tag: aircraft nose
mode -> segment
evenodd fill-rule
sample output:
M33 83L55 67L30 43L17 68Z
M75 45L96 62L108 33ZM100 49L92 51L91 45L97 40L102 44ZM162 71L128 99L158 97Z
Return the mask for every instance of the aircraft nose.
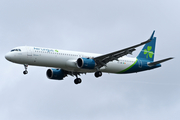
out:
M7 60L11 60L12 57L11 56L8 52L5 56L5 57Z

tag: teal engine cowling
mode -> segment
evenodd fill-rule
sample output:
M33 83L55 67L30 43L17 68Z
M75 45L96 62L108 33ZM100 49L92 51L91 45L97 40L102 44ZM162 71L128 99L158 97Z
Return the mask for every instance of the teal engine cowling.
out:
M94 60L89 58L78 58L77 61L77 67L79 68L90 69L94 69L96 64Z
M63 80L63 79L66 75L64 70L60 69L48 69L46 73L46 74L49 79L62 80Z

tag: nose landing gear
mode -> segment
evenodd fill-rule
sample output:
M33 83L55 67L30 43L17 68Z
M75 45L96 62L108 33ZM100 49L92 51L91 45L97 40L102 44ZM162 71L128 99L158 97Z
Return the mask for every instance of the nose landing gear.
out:
M25 75L28 74L27 67L28 69L28 64L24 64L25 70L26 71L23 71L24 76Z

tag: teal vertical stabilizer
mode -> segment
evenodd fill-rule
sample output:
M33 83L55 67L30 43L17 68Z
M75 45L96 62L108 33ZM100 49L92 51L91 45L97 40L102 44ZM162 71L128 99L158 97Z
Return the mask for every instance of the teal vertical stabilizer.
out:
M156 38L155 36L154 38L154 34L155 32L154 30L149 40L151 40L149 43L145 44L143 48L137 57L138 59L142 59L148 61L154 61L155 50Z

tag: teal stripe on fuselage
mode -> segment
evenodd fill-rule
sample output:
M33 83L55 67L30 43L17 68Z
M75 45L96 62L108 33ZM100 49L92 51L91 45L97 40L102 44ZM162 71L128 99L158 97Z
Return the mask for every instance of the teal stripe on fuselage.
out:
M123 74L130 73L139 72L152 69L159 67L162 67L160 66L162 65L158 64L154 66L149 66L146 64L150 61L147 61L139 59L136 58L136 60L132 65L125 69L117 73L119 74Z
M136 59L136 60L132 65L125 69L117 73L123 73L130 69L137 63L138 59Z

